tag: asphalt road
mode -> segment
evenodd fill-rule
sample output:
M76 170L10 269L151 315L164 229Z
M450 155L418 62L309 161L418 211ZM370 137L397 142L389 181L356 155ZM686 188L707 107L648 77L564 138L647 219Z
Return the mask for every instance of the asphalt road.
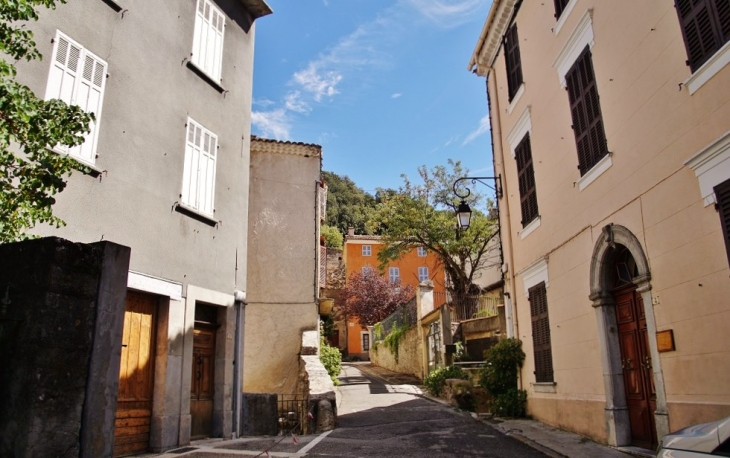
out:
M474 418L470 414L426 398L418 387L403 380L386 381L361 370L359 364L344 364L340 379L338 405L338 425L334 431L312 436L247 439L199 444L182 452L169 451L166 455L174 452L177 456L198 457L236 457L247 456L276 457L356 457L360 458L379 457L395 458L404 457L454 457L546 458L544 454Z

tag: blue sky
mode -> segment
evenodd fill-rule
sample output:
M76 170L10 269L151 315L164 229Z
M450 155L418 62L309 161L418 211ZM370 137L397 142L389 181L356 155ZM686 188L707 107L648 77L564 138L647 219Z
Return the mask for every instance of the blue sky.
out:
M448 158L461 160L473 175L492 175L492 165L485 80L467 71L467 66L492 0L267 0L275 14L258 19L256 25L252 128L255 136L318 144L323 147L323 169L348 176L361 188L373 193L376 187L398 188L402 184L401 173L415 179L418 165L446 165Z

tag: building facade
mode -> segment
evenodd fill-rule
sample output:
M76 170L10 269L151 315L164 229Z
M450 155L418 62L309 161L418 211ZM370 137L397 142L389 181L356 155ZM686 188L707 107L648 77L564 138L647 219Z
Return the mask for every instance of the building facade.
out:
M53 209L68 225L60 229L37 227L36 234L60 236L78 242L109 240L131 247L131 254L117 411L115 455L147 450L160 451L190 442L191 437L231 437L240 426L234 422L238 409L234 393L240 392L241 369L235 356L241 336L237 306L246 289L250 117L255 19L272 12L263 0L169 0L161 2L134 2L126 0L79 0L40 12L40 21L29 25L44 60L18 63L18 78L40 97L58 98L96 114L85 144L72 150L58 149L91 168L91 174L74 173Z
M398 281L402 285L410 285L416 292L416 287L422 282L432 282L434 290L440 296L440 305L444 302L446 281L445 274L436 254L427 250L422 246L387 264L381 273L392 282ZM383 246L380 236L362 235L355 235L352 227L345 239L343 250L343 258L347 280L353 272L362 272L366 269L379 270L378 254ZM340 323L345 328L339 330L341 349L344 338L348 355L364 359L369 359L368 353L372 342L372 337L367 327L362 325L355 319L349 318L346 323Z
M318 314L320 254L320 221L326 213L319 203L326 200L325 188L321 178L322 151L319 145L278 141L254 137L251 144L249 221L248 232L248 294L245 317L244 370L244 392L260 393L295 394L299 380L299 356L301 352L302 333L306 331L318 331Z
M557 0L550 2L494 0L468 69L487 78L496 174L501 174L505 197L499 200L505 263L505 289L515 313L514 332L522 341L527 358L521 372L520 386L528 391L528 413L538 420L612 444L652 448L669 431L730 415L730 318L728 252L730 165L730 13L726 2L715 0L637 2L633 1Z

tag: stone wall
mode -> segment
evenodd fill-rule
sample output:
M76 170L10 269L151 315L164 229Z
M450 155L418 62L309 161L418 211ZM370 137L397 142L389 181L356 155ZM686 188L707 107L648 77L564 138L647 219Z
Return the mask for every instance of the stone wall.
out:
M422 358L422 349L419 340L417 326L414 326L407 331L399 344L397 361L390 349L386 347L381 340L376 347L370 349L370 360L374 365L385 368L398 373L413 375L422 379L425 375L423 371L421 362Z
M86 457L111 456L114 428L127 277L131 249L108 242L101 242L88 245L74 243L57 238L46 238L18 243L0 245L0 385L0 456L29 457L43 456L66 457Z

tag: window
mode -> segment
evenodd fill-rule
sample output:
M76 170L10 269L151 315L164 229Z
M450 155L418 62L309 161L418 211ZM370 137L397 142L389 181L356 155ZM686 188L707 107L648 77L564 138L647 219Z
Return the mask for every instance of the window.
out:
M509 101L511 102L522 84L523 80L519 47L519 42L516 24L513 24L508 30L505 36L505 54L507 74L508 90Z
M604 157L608 155L608 151L592 62L591 52L587 45L566 75L566 81L569 97L573 128L576 141L580 174L584 175Z
M90 123L90 131L84 135L85 141L82 145L70 148L58 144L55 149L61 152L66 153L88 164L94 164L96 156L98 133L101 116L103 97L105 87L107 64L102 60L62 33L57 31L54 44L53 54L46 91L45 100L59 99L70 105L76 105L87 112L93 113L96 119Z
M363 245L361 251L362 249L362 256L372 256L372 249L371 245Z
M212 216L214 212L214 198L216 167L217 136L212 133L190 118L188 118L184 168L181 201L183 205L205 215Z
M389 267L389 279L391 283L398 283L400 280L400 275L399 268L397 267Z
M675 4L683 34L688 57L688 64L693 72L697 69L722 47L726 42L730 41L730 3L726 0L675 0Z
M374 268L370 266L365 266L361 268L361 271L362 275L366 275L372 273L374 273Z
M714 187L714 191L717 202L717 208L719 212L722 229L729 261L730 261L730 179L721 183Z
M535 362L535 375L537 383L550 383L554 382L552 355L551 347L551 343L545 282L541 282L528 289L532 324L532 328L533 350Z
M370 347L370 337L369 333L364 332L361 334L362 342L362 348L363 352L369 351Z
M425 267L421 266L423 267L418 267L418 276L419 282L429 281L429 271L428 267Z
M419 246L417 249L417 253L418 257L426 257L427 255L427 251L426 247Z
M533 164L531 152L530 136L528 132L523 139L517 146L515 150L518 172L519 191L521 198L522 224L523 227L527 226L530 222L539 216L538 211Z
M555 19L560 18L567 5L569 2L569 0L554 0L555 12Z
M208 75L216 82L220 82L221 78L223 45L225 26L225 17L222 11L209 0L197 0L197 14L196 12L193 46L191 58L192 63Z

